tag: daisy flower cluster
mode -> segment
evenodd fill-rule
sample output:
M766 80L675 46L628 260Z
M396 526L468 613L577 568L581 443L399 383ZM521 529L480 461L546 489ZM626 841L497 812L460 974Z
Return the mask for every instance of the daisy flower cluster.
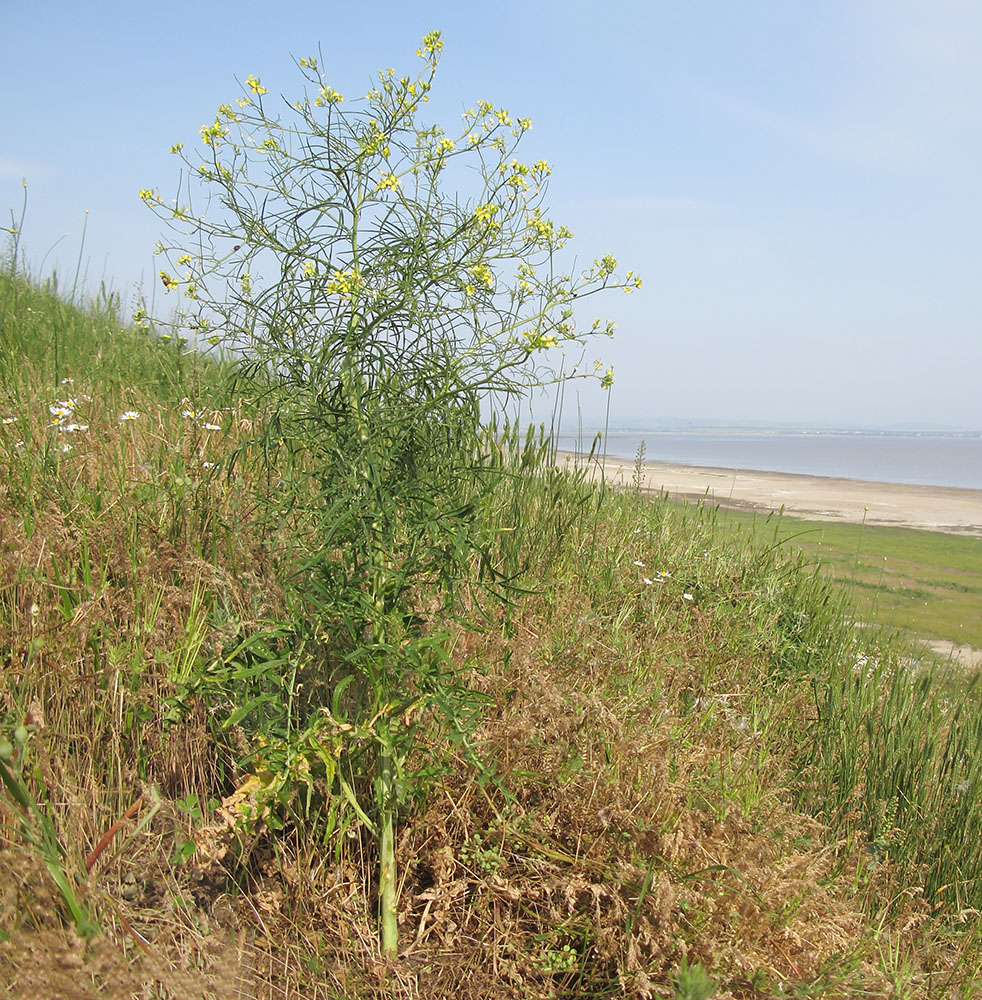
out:
M68 435L83 434L89 430L89 424L80 422L77 416L77 411L81 402L86 403L91 402L91 396L72 396L52 402L47 407L50 420L47 426L59 435ZM73 447L67 440L61 439L57 442L59 449L65 453L71 452ZM74 381L71 377L62 378L59 384L71 391Z
M193 409L184 409L182 412L182 418L195 422L203 430L210 432L222 431L221 425L210 420L203 419L205 415L202 411L198 411Z
M640 580L644 586L666 585L672 578L672 573L668 571L659 570L654 572L652 576L642 575ZM641 570L647 569L646 563L640 559L634 559L631 564ZM681 595L683 600L690 602L695 601L695 595L687 591Z
M91 396L74 392L74 378L64 377L58 385L66 391L58 398L41 401L43 415L43 427L52 434L52 447L63 454L69 454L75 449L72 440L90 432L90 424L86 418L88 407L93 401ZM216 462L204 460L205 446L211 436L223 431L222 415L218 410L192 408L185 399L185 407L181 411L182 418L204 434L199 440L198 465L204 469L214 469ZM0 408L0 432L15 449L20 450L26 447L25 439L13 440L26 416ZM128 425L132 433L138 422L147 418L139 409L125 408L108 415L121 428Z

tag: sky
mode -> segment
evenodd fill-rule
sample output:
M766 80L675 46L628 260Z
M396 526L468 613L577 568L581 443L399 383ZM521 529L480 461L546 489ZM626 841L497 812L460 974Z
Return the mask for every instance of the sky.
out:
M317 52L332 84L345 95L366 92L380 67L415 74L420 38L436 27L445 44L431 105L433 120L453 130L460 112L483 98L533 121L522 156L551 162L550 216L575 232L572 246L583 262L608 252L645 279L642 292L593 300L591 309L617 323L617 336L590 349L616 370L609 401L611 426L657 426L663 422L982 430L982 6L973 0L693 0L448 2L292 3L212 2L178 7L134 3L1 0L0 209L19 219L27 180L23 244L32 273L72 278L78 258L90 289L107 279L129 299L157 273L152 252L162 225L138 198L140 188L174 188L180 164L167 152L175 142L200 143L198 131L253 73L274 93L297 93L301 82L292 60ZM567 399L590 425L605 418L608 394L585 385Z

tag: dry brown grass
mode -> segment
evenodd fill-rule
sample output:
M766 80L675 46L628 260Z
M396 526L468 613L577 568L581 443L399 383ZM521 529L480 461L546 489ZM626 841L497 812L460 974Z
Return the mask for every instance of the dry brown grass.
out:
M3 715L34 724L25 779L58 832L79 897L100 922L102 934L86 943L75 935L43 860L26 842L23 816L0 796L0 923L0 987L13 997L432 998L672 997L671 976L683 960L704 965L722 986L716 996L928 997L916 975L901 994L883 958L875 895L891 886L888 865L871 877L864 844L843 839L791 805L784 741L809 710L793 687L767 689L769 649L734 627L757 597L735 576L732 602L712 610L687 605L684 617L636 596L625 565L616 566L608 589L559 574L521 608L512 627L455 636L452 655L490 702L474 742L485 771L436 742L432 750L447 766L422 807L401 822L400 959L385 964L377 943L374 842L358 832L324 843L296 824L257 834L247 847L175 863L175 851L190 837L202 845L223 823L209 801L230 797L243 780L235 761L249 749L245 733L217 738L203 702L188 704L180 726L165 726L165 705L178 689L174 662L196 625L196 594L207 593L210 615L200 649L203 657L283 605L282 585L267 544L252 531L244 491L234 479L203 480L180 498L161 488L161 466L134 460L179 439L173 420L161 412L130 438L107 413L90 417L122 464L114 479L93 448L58 491L34 493L26 527L23 488L0 484L0 638ZM891 917L889 945L917 969L950 967L958 955L942 951L929 913L913 900ZM615 551L624 540L605 527L594 547ZM191 793L206 808L199 819L177 804ZM85 861L101 841L105 847L86 875ZM81 502L99 492L99 511ZM249 433L240 413L234 432Z
M481 728L482 752L496 764L497 780L482 785L463 763L401 831L400 855L408 860L399 917L405 946L396 969L382 964L376 945L368 844L352 844L336 862L293 837L259 847L235 880L172 867L167 858L184 818L166 807L123 855L109 849L87 892L109 918L93 959L59 919L55 898L38 896L29 909L41 927L0 947L0 964L13 995L80 996L134 996L155 981L164 996L310 996L528 997L577 996L577 984L607 982L613 996L664 996L668 977L683 957L726 972L731 996L748 995L751 984L804 983L839 974L846 955L864 992L844 988L824 996L888 996L869 957L856 948L868 931L863 910L849 888L852 846L828 844L821 826L770 800L758 821L689 804L689 793L711 756L720 752L718 733L708 732L673 780L666 767L677 719L647 720L607 700L566 665L543 666L534 641L512 643L511 669L482 676L487 689L510 691ZM500 663L501 639L471 650ZM41 893L45 873L37 870L19 877ZM573 968L549 966L554 957L570 956ZM573 754L580 763L573 773L567 765Z

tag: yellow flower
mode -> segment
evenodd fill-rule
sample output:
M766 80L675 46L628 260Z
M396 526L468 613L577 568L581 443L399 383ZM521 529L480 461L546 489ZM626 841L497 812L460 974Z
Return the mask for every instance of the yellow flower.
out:
M526 331L523 335L529 343L527 345L529 350L540 350L555 346L558 342L556 337L552 334L548 334L534 333L530 331Z
M556 235L555 229L553 223L547 219L543 219L539 210L537 209L528 215L526 221L536 243L541 245L550 243L555 239Z
M251 74L247 77L246 82L247 86L252 90L252 92L260 96L268 92L267 88L261 86L260 81Z
M416 54L423 59L427 55L433 55L442 51L443 47L443 42L439 31L431 31L425 35L422 41L422 49L418 49Z
M331 87L329 86L321 89L319 95L314 102L316 106L324 106L330 104L342 103L344 99L342 95Z
M228 133L227 129L222 123L217 115L215 121L211 126L205 125L201 127L200 132L204 144L214 147L218 146Z
M609 254L605 254L599 261L595 261L595 266L597 266L601 275L605 277L613 273L617 266L616 259Z
M327 294L337 294L348 296L363 289L365 285L364 279L355 271L336 271L328 281L326 288Z
M379 182L376 189L377 191L386 189L395 190L399 187L401 182L399 180L395 175L390 173L384 176Z
M479 221L486 222L492 220L499 210L499 206L492 203L486 203L478 206L475 210L474 215Z
M144 189L140 189L139 193L139 197L144 201L148 202L156 200L156 196L152 190Z
M481 263L470 268L470 273L474 278L488 289L493 288L494 279L491 271L487 264Z

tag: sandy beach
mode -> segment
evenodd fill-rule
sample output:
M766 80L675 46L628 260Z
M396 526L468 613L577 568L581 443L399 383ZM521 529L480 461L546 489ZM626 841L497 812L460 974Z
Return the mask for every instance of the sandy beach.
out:
M935 486L910 485L762 471L684 466L671 463L644 462L642 484L644 490L694 502L704 500L723 507L768 513L784 509L785 515L816 520L863 522L867 524L915 528L982 537L982 490ZM938 655L969 666L982 667L982 650L943 641L924 641ZM634 487L636 472L635 461L608 457L605 466L606 479L614 486ZM573 463L576 459L572 453L559 452L560 463ZM594 475L600 476L599 463L591 466Z
M783 508L786 515L809 519L862 522L865 515L867 524L917 528L982 537L982 490L874 482L838 478L762 471L684 466L671 463L644 462L642 488L655 493L663 492L676 499L703 500L726 507L769 513ZM606 479L615 486L634 486L635 461L608 457L605 467ZM575 462L575 455L560 451L559 462ZM595 464L590 467L599 475L599 466Z

